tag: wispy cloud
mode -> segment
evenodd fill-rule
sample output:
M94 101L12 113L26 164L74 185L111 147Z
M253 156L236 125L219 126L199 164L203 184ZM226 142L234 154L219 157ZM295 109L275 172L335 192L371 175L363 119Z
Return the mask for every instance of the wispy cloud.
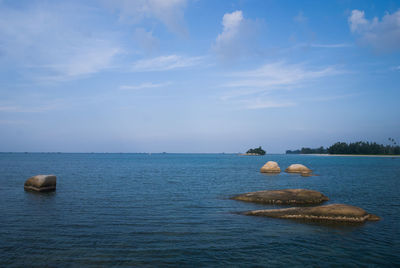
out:
M308 19L304 14L303 11L299 11L297 15L293 18L294 21L298 23L305 23L309 20Z
M231 81L226 83L222 86L227 87L254 88L272 89L277 87L298 86L307 82L310 82L319 78L340 73L337 69L331 66L326 68L312 69L307 68L304 64L287 64L283 62L278 62L274 63L266 64L254 70L232 73L230 76L235 78Z
M308 45L311 47L320 48L342 48L351 47L354 45L346 43L330 44L320 44L314 43L316 44L312 44Z
M83 21L93 15L83 6L78 7L71 3L42 5L30 3L19 8L9 7L4 4L0 3L0 49L1 55L0 62L18 70L22 69L33 79L57 81L67 80L99 72L111 67L117 55L121 54L123 50L115 40L114 34L104 32L100 29L87 26Z
M295 103L290 101L274 100L267 100L260 98L257 98L253 99L249 99L241 101L243 109L247 109L252 110L259 109L276 108L280 108L293 106L297 105Z
M222 84L222 88L229 88L230 90L224 92L220 98L221 101L228 101L237 105L243 109L257 109L274 108L295 106L299 100L295 100L286 94L287 90L291 90L299 88L303 88L313 82L317 82L326 77L344 72L332 66L321 68L310 68L304 64L290 64L283 62L277 62L264 65L256 69L232 73L226 76L230 81Z
M177 55L170 55L166 56L162 56L154 58L148 59L139 60L133 63L131 70L137 72L160 71L166 71L175 69L179 69L192 67L198 65L203 61L203 57L188 57Z
M64 61L65 62L46 65L42 65L30 66L31 69L41 70L40 75L36 75L36 80L42 81L59 82L79 78L100 72L114 67L113 62L116 56L121 53L121 49L117 48L117 47L101 46L101 41L96 42L92 39L89 43L93 42L93 46L84 47L80 47L79 51L75 51L72 56ZM44 72L47 74L42 74Z
M7 106L5 105L1 106L0 104L0 112L3 111L7 112L10 111L14 111L18 109L18 107L14 106Z
M159 39L155 37L151 31L147 31L143 28L140 27L135 30L134 35L134 40L138 43L141 48L145 50L148 54L150 54L159 49Z
M184 21L184 10L186 6L186 0L133 0L135 1L127 0L106 0L107 5L120 13L121 20L137 23L146 18L152 18L161 22L172 32L183 36L187 35L187 30Z
M171 84L170 82L161 83L157 83L147 82L148 83L144 83L137 85L122 85L121 84L120 89L125 90L137 90L153 88L158 88L167 86Z
M400 10L392 14L386 13L380 21L379 18L375 17L371 20L366 19L364 11L357 10L353 10L351 14L348 19L349 24L351 32L358 35L362 44L370 46L376 50L382 52L392 52L400 50Z
M59 108L57 104L55 103L51 103L49 104L45 104L37 106L30 106L10 105L0 105L0 112L15 113L37 113L44 112L52 110Z
M399 66L395 66L391 69L395 71L400 71L400 65Z
M30 123L28 121L20 120L0 120L0 125L26 125Z
M302 101L319 102L336 101L334 100L346 99L356 97L362 95L359 93L355 93L353 94L347 94L337 95L323 96L319 96L302 99L301 99Z

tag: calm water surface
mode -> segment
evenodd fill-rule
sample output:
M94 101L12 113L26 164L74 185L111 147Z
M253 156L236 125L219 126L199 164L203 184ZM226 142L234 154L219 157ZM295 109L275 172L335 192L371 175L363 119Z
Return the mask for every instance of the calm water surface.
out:
M264 266L273 267L296 266L400 266L400 159L384 158L302 156L298 155L272 155L248 157L224 154L11 154L1 153L0 161L0 266L36 267L123 266ZM357 226L338 226L315 224L306 224L296 221L238 215L233 212L275 207L241 202L228 199L232 195L251 191L284 188L306 188L320 191L332 199L327 203L344 203L358 206L383 218L380 222L370 222ZM319 176L306 178L296 175L283 173L272 176L259 173L259 168L268 160L277 161L282 169L293 163L302 163L313 169ZM29 177L38 174L57 174L57 191L49 194L30 193L23 190L23 183Z

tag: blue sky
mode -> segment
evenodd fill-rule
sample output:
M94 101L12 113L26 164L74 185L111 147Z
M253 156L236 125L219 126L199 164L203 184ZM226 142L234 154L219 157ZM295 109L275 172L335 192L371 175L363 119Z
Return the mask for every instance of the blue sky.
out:
M288 149L328 146L337 141L352 141L365 140L386 143L389 136L400 141L400 1L208 1L182 0L14 1L0 0L0 151L125 152L241 152L260 145L271 153L281 153Z

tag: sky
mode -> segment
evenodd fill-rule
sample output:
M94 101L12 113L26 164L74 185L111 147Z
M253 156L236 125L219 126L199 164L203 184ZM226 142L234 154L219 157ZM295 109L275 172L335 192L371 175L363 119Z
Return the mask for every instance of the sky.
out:
M371 141L387 144L389 136L400 142L400 1L346 1L305 1L239 0L235 1L179 0L98 0L78 1L0 0L0 152L155 152L196 153L243 152L250 148L261 146L269 153L282 153L286 150L307 147L329 146L336 142Z

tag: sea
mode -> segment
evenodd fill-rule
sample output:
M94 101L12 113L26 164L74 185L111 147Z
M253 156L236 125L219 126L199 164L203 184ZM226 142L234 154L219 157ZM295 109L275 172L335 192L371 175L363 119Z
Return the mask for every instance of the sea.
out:
M400 267L400 158L382 157L357 157L268 154L264 156L242 156L235 154L201 154L49 153L0 153L0 267L252 267ZM339 203L357 206L381 217L380 221L354 225L342 225L248 216L240 213L248 210L282 208L282 206L264 205L243 202L229 199L234 195L253 191L282 189L297 188L318 190L330 198L326 204ZM38 174L53 174L57 176L57 191L49 193L36 193L23 191L25 179ZM269 160L277 161L282 170L294 163L301 163L312 169L317 176L307 177L283 172L277 175L260 174L259 169Z

